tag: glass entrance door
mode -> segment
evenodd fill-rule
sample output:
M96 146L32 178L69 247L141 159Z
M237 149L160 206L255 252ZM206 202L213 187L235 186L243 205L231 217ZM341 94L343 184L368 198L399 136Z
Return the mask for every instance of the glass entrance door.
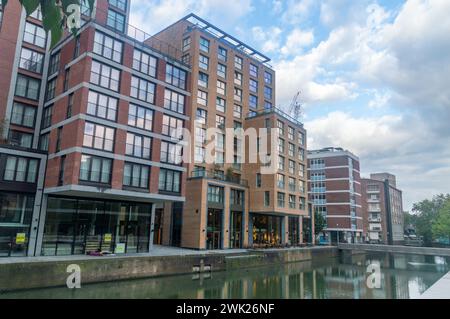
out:
M232 212L231 215L231 219L230 226L231 224L230 243L230 248L234 248L237 249L242 248L242 225L243 227L242 220L242 212Z
M297 217L289 217L288 223L289 225L289 241L290 245L297 246L299 243L299 218Z
M221 240L222 238L222 210L214 209L208 209L207 224L207 249L211 250L222 249L222 244Z
M154 238L153 243L156 245L162 245L162 233L163 229L164 213L164 209L156 209L155 212L154 231Z

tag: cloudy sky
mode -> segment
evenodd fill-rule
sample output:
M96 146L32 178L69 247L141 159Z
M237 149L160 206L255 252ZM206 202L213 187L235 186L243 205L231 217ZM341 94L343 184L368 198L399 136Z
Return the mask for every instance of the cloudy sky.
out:
M132 0L131 24L152 34L192 11L271 57L271 63L277 74L277 105L288 105L297 91L301 90L304 107L304 120L309 136L309 148L333 146L349 149L360 157L362 175L367 177L370 172L387 171L397 175L398 185L404 192L405 209L409 210L413 203L443 192L450 192L450 18L450 1L445 0L200 0Z

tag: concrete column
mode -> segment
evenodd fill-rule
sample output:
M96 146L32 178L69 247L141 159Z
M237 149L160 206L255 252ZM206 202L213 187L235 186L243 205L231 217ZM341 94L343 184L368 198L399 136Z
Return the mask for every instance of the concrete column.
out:
M151 223L150 227L149 244L149 253L151 253L153 249L154 234L155 218L156 204L154 203L152 203L151 208Z
M283 218L282 216L282 244L284 245L289 243L289 220L288 216L284 216Z
M43 240L44 230L46 218L47 209L48 195L44 194L41 196L40 207L35 207L33 212L33 216L31 228L31 232L29 245L28 250L28 256L40 256L41 254ZM36 198L38 197L36 194Z
M231 190L229 187L225 187L224 190L224 205L222 217L222 247L223 249L227 249L229 248L230 236L230 206Z
M298 232L300 237L299 239L299 243L302 244L304 243L303 236L304 238L303 227L303 216L299 216L299 232Z

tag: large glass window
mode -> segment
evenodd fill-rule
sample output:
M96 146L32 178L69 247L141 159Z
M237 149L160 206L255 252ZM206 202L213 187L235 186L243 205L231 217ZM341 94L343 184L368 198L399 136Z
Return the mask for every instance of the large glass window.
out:
M204 87L204 88L208 88L208 82L209 78L208 74L201 72L199 72L198 85Z
M133 69L137 70L145 74L149 75L153 77L156 77L157 67L157 59L154 57L148 54L136 49L134 49L133 60Z
M109 9L108 12L107 20L107 24L108 26L113 28L118 31L123 32L125 31L125 17L124 15L117 12Z
M87 155L82 155L81 161L80 174L80 180L83 181L89 182L106 184L110 184L111 178L112 160L104 158Z
M239 70L242 70L243 66L243 59L240 57L239 56L235 56L235 68Z
M273 92L272 88L265 86L264 90L264 94L265 98L271 100L273 96L272 93L273 95L272 91Z
M91 75L90 79L91 83L98 85L102 87L110 89L114 91L119 91L120 71L116 69L96 61L92 61Z
M60 52L59 52L52 54L52 56L50 57L49 68L49 75L52 75L58 72L59 71L60 63Z
M31 148L32 145L33 135L34 134L22 132L14 130L10 130L9 133L8 140L10 145L12 145L25 148Z
M200 50L205 52L208 53L209 53L210 45L210 41L202 37L200 37Z
M150 171L149 167L132 163L125 163L124 170L123 185L128 187L145 188L149 188L149 175Z
M272 74L266 71L264 73L264 79L266 84L271 85L272 83L272 78L273 78Z
M242 86L243 75L240 73L236 71L235 73L234 80L234 84L240 86Z
M53 105L51 105L43 109L42 124L42 130L51 126L52 121Z
M140 100L153 104L155 100L155 91L156 87L154 83L145 80L134 76L132 77L131 86L131 96Z
M249 98L249 107L255 109L259 108L258 107L258 97L253 95L250 95Z
M218 80L217 83L217 93L222 95L226 95L226 83L222 81Z
M217 203L223 203L224 201L224 188L222 187L209 185L208 188L207 196L208 202Z
M185 98L185 96L183 95L167 89L166 88L165 93L164 107L171 110L179 113L184 114Z
M254 93L257 93L258 91L258 82L252 79L250 79L249 82L249 90Z
M226 78L226 74L227 70L226 66L219 63L217 66L217 74L220 78L221 77L225 79Z
M168 136L175 138L181 138L182 135L183 121L179 119L167 115L163 115L163 117L162 134Z
M242 106L238 105L235 104L234 107L233 114L235 118L237 118L241 119L242 117Z
M132 104L130 104L129 109L128 121L128 125L146 130L151 131L152 131L153 127L153 117L154 113L153 110Z
M209 58L205 56L201 55L199 55L199 67L207 71L209 67Z
M92 91L89 91L88 103L87 110L87 114L112 121L116 121L118 105L118 99L110 97L109 96Z
M108 0L109 4L121 10L126 11L127 9L127 0Z
M56 91L56 84L57 78L51 79L53 80L48 81L46 89L46 93L45 98L46 96L46 101L50 101L51 100L55 97Z
M226 107L226 100L222 98L218 97L216 99L216 110L220 112L225 113Z
M30 77L19 74L18 73L15 91L15 95L21 97L27 98L33 100L38 100L39 96L40 80L35 79Z
M207 106L208 96L208 94L209 93L198 90L197 93L197 102L198 104L203 106Z
M227 50L225 48L221 47L219 47L218 52L218 59L225 62L227 61Z
M45 30L41 27L37 25L27 22L25 24L24 36L23 39L24 41L40 47L45 48L46 44L46 34Z
M180 165L182 162L182 146L177 144L176 144L163 141L161 143L161 162L177 165Z
M123 43L115 39L97 31L96 30L94 44L93 52L98 54L108 59L110 59L118 63L121 63L122 59Z
M85 125L83 144L83 146L97 149L112 152L114 147L114 141L115 129L111 128L97 124L86 122Z
M20 103L14 102L12 111L11 122L13 124L22 126L27 127L34 127L35 123L36 107L30 106L25 105Z
M23 47L21 51L21 55L19 65L20 68L25 69L32 72L38 73L42 73L44 55L43 54Z
M251 64L249 66L249 71L250 75L256 78L258 77L258 66Z
M132 156L140 158L149 159L151 158L151 146L152 140L151 138L138 135L131 133L127 133L126 146L126 155Z
M207 122L207 111L203 109L199 108L198 108L196 112L196 121L201 124L206 124Z
M159 191L175 193L180 193L181 191L181 172L164 169L160 169L159 180Z
M186 87L187 72L170 64L166 64L166 82L171 84L182 89L185 89Z
M36 181L39 161L36 159L31 159L22 157L12 156L7 156L6 161L3 178L6 181L10 181L31 183L35 183Z

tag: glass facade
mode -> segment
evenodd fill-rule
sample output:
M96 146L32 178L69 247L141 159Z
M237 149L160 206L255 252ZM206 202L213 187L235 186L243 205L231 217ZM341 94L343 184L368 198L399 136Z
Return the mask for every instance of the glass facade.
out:
M276 216L262 215L252 215L253 235L253 245L256 247L271 247L278 246L282 244L282 225L283 217Z
M42 249L42 255L46 256L87 254L96 252L125 253L145 253L149 251L151 224L151 204L144 204L123 202L99 201L84 199L62 198L49 197Z
M30 195L17 193L0 192L0 257L19 256L26 256L28 247L30 229L34 203L34 195Z

